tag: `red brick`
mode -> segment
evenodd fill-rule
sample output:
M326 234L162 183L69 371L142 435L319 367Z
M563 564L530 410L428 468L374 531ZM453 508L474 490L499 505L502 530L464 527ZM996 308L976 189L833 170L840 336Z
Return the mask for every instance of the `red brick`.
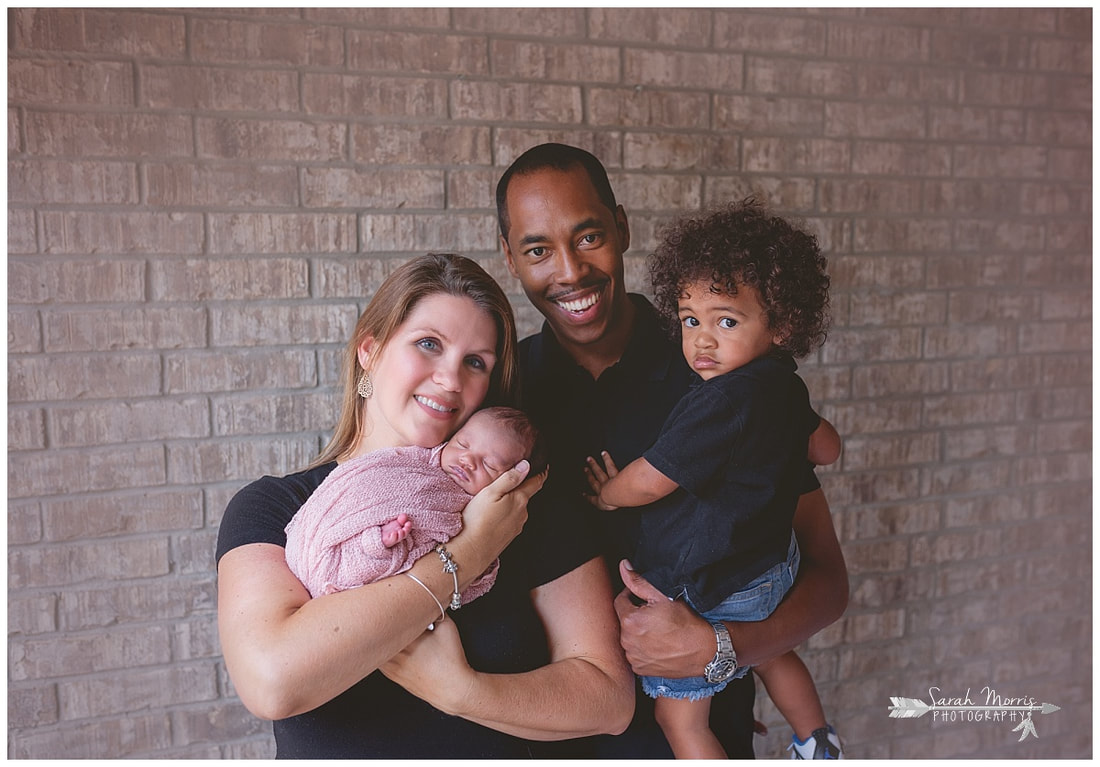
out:
M487 165L492 162L491 153L490 131L487 127L452 125L403 125L399 124L365 125L356 124L352 129L356 161L367 165L387 165L464 164ZM388 177L383 183L393 183Z
M87 212L81 211L59 212L48 211L41 215L42 239L43 252L61 254L107 253L112 254L184 254L201 252L203 247L203 224L201 215L192 213L106 212Z
M152 395L160 394L160 361L156 355L140 353L129 353L86 355L58 355L47 357L21 357L9 360L9 402L41 402L45 401Z
M587 90L586 105L587 120L593 125L615 127L682 128L708 127L710 124L706 117L710 112L710 100L705 94L690 92L676 92L643 88L617 89L592 87Z
M739 50L766 51L784 53L795 51L807 56L823 56L826 52L826 34L827 26L824 20L773 15L746 10L716 10L714 20L714 47ZM685 43L695 42L686 39Z
M419 7L397 8L369 7L351 8L347 7L333 8L316 7L303 9L304 18L329 23L336 23L348 25L360 25L372 28L389 27L445 28L449 26L450 18L450 10L443 7ZM249 12L255 12L255 8L249 8Z
M742 90L744 78L744 62L740 55L699 52L667 51L651 51L627 48L624 52L622 83L644 86L697 88L701 82L707 83L709 88L717 90Z
M125 309L51 310L43 313L45 352L67 352L136 349L160 349L198 347L206 345L206 311L201 308L163 308Z
M251 66L273 65L320 67L338 67L343 65L343 32L339 27L297 23L293 24L201 18L195 20L191 29L192 57L197 62L234 63L246 63Z
M492 73L518 78L560 81L579 81L587 83L618 83L621 78L620 51L618 47L605 46L556 44L523 40L491 39L489 51Z
M521 119L528 122L579 123L582 116L582 92L580 88L571 85L512 83L503 83L496 81L456 80L450 86L453 118L463 120L512 120Z
M149 282L152 298L157 301L253 300L309 297L309 274L308 263L304 258L285 258L213 259L157 259L149 262Z
M444 174L438 170L390 170L365 167L361 169L327 168L307 168L302 175L303 205L310 208L353 208L357 209L396 208L442 208L444 204ZM369 147L364 146L362 154L369 155Z
M147 202L152 205L179 207L206 206L259 207L296 205L298 201L296 170L290 167L237 164L214 164L192 165L148 163L145 168Z
M489 71L489 57L487 40L483 37L369 30L350 30L347 35L348 68L352 70L385 71L408 73L450 73L464 76L487 75Z
M323 73L304 73L302 77L302 99L304 110L307 114L332 116L339 115L359 117L364 114L380 117L399 117L429 119L445 119L449 117L447 83L441 79L402 77L386 77L371 75L346 75Z
M218 254L230 254L234 253L259 254L346 253L355 251L355 217L351 214L338 214L285 213L275 214L247 213L209 215L209 251Z
M753 93L780 94L834 97L850 97L855 95L857 88L857 68L848 63L817 60L802 60L774 57L748 56L745 61L745 89Z
M624 135L624 168L632 170L694 170L707 172L738 169L739 161L739 143L737 137L672 134L655 134L630 132Z
M921 139L926 137L926 108L921 105L899 104L883 104L852 102L827 102L824 107L823 130L825 136L836 138L853 138Z
M845 173L851 169L851 148L849 142L821 139L747 137L743 139L745 163L745 170L754 172Z
M64 160L36 159L9 162L9 202L43 203L110 204L134 204L138 202L137 166L133 163L117 162L84 162Z
M314 350L310 349L232 349L224 351L170 353L165 355L165 394L204 393L227 391L250 391L275 388L304 388L316 385L318 373Z
M162 707L167 700L176 703L196 703L214 700L217 696L215 671L213 665L209 662L172 665L153 669L137 668L121 671L108 677L94 676L60 684L63 720L83 719L90 716L122 713L155 706Z
M741 133L761 135L821 135L826 120L820 99L746 95L729 95L719 94L714 97L713 128L718 131L733 131Z
M147 64L142 67L142 105L154 108L183 108L211 110L291 112L298 109L299 92L297 74L284 70L248 70L225 68L182 66L164 66Z
M454 26L457 30L507 34L533 35L537 34L548 39L557 39L583 36L584 31L584 10L576 8L515 8L505 13L493 8L455 8L451 11Z
M128 63L99 61L14 59L9 62L9 104L110 106L124 108L134 106L134 83L132 66Z
M664 9L657 13L651 9L629 8L594 8L588 11L589 37L596 40L619 40L696 47L706 43L706 32L714 26L712 11L705 9Z
M39 112L28 109L25 121L27 151L36 156L107 157L155 157L159 159L192 156L194 144L191 119L185 116L168 114Z
M196 140L198 156L242 160L333 161L348 159L348 139L346 126L339 123L290 120L254 120L197 118L196 123Z

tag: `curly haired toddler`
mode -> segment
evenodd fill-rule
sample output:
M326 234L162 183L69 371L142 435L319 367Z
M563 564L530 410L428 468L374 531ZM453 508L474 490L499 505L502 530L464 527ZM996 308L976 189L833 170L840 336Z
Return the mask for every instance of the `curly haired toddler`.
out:
M606 511L642 505L641 534L633 565L670 599L681 599L714 625L721 650L726 621L762 621L777 607L798 574L799 550L791 526L807 463L831 463L839 456L840 438L812 409L794 361L823 343L827 329L829 276L815 238L770 213L752 198L703 215L683 218L665 231L649 266L657 309L678 329L686 361L701 378L672 411L653 447L620 471L605 450L602 464L589 457L587 469L595 506ZM643 689L656 699L656 716L677 758L726 758L726 754L709 727L710 699L731 680L747 673L750 667L737 666L732 646L726 646L726 657L707 666L706 676L684 679L642 678ZM796 733L791 747L797 758L841 758L839 739L826 721L811 675L794 650L753 668Z

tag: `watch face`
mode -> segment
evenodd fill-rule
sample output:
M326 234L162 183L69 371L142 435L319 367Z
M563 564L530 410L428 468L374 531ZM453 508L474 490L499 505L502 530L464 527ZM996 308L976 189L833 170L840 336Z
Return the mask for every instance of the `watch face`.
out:
M705 668L705 678L710 683L718 683L726 681L734 674L737 669L736 661L729 659L715 659Z

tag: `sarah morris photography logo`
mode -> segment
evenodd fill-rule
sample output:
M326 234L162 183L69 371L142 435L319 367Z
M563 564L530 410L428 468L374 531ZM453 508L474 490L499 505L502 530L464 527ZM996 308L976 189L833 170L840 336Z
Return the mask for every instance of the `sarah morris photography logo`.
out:
M1011 732L1020 732L1019 742L1030 736L1039 738L1032 716L1036 713L1044 715L1059 711L1061 707L1045 702L1041 703L1031 696L1015 697L1004 697L994 689L986 685L978 695L978 704L971 696L970 687L963 696L952 697L944 695L939 687L929 687L929 703L917 698L891 697L890 718L920 718L930 713L933 721L958 722L972 722L983 721L1016 723Z

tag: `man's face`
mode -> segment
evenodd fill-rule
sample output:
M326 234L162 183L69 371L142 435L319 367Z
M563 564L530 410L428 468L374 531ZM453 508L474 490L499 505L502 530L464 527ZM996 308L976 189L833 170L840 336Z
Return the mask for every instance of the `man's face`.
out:
M625 214L620 205L614 212L604 205L583 168L577 167L564 171L546 169L513 177L508 187L506 203L509 225L507 239L501 239L510 272L519 279L528 298L549 323L559 340L565 344L582 345L599 341L617 323L623 320L627 300L624 279L623 253L629 245L629 231Z

